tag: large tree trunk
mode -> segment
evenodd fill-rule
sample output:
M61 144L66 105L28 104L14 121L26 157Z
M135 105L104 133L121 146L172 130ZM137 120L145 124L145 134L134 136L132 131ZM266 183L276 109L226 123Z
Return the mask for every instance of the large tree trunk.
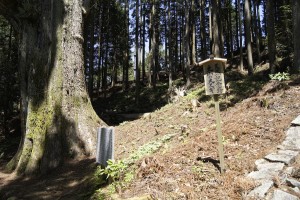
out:
M136 19L135 23L136 27L135 32L135 68L136 71L134 72L136 73L135 78L135 85L136 88L135 93L135 100L137 105L139 105L140 93L140 86L141 88L140 81L140 65L139 60L140 62L139 56L140 56L139 52L140 48L139 37L140 36L139 31L139 9L140 5L139 4L139 0L137 0L136 3Z
M157 13L156 6L157 2L156 0L152 0L151 3L151 14L150 12L151 18L150 16L151 20L150 24L151 28L150 34L151 32L151 39L150 37L151 43L151 48L150 52L151 52L150 71L149 75L151 79L151 81L149 81L149 84L153 84L149 86L152 86L154 89L156 86L156 82L157 66L157 52L158 54L157 47L158 43L157 38L157 17Z
M171 14L171 0L167 0L168 9L167 14L167 22L168 26L167 35L166 37L168 38L169 47L168 51L169 51L168 57L169 63L168 72L169 78L168 76L169 84L168 82L169 88L170 89L171 89L173 84L173 75L174 71L173 52L174 44L172 34L173 27L171 21L173 20Z
M126 0L125 3L125 9L126 27L126 46L124 62L123 71L123 90L127 90L129 86L128 81L129 78L128 77L129 64L130 50L130 43L129 45L130 35L129 26L130 22L129 21L130 19L129 14L130 16L129 9L129 0Z
M248 70L248 74L251 75L252 75L254 71L253 68L253 58L252 53L251 36L251 15L250 0L245 0L245 28L246 40L247 52Z
M267 20L268 44L268 51L270 66L271 74L273 74L275 73L276 51L275 32L275 27L274 22L275 18L274 17L275 9L273 0L268 0L267 3L267 9L268 11L267 16Z
M207 56L207 51L206 30L205 14L206 0L200 0L200 21L201 27L200 25L201 41L201 60L205 60Z
M258 63L261 63L261 59L260 44L260 39L261 41L260 36L259 29L260 23L259 14L260 16L259 10L259 6L257 1L253 1L254 3L253 7L254 11L254 21L255 37L256 35L255 40L256 40L255 44L256 42L257 55L257 59Z
M294 25L293 23L294 29L294 63L293 72L299 73L300 71L300 47L299 49L300 44L300 40L298 37L300 34L300 2L295 0L294 3L293 17Z
M238 5L238 17L239 15L238 19L239 27L240 38L239 43L240 43L239 48L240 46L239 50L240 48L240 64L239 69L240 71L244 71L244 67L243 60L244 59L243 52L243 45L242 47L243 39L242 25L242 21L241 8L240 1L238 0L237 7Z
M103 62L103 53L102 48L100 48L98 50L98 55L97 72L97 77L98 75L97 84L97 92L98 96L99 96L101 85L101 70ZM98 42L100 46L100 47L103 46L103 40L102 35L103 25L102 27L103 22L102 18L103 12L103 5L101 4L100 3L98 7L99 12L98 21Z
M212 47L212 52L216 57L220 57L222 56L221 43L221 30L218 21L220 17L219 7L219 3L221 3L217 0L213 0L211 1L212 5L212 21L211 19L212 25L212 38L213 42Z
M85 28L89 29L86 31L89 33L90 37L89 45L87 46L87 50L89 55L88 60L89 61L88 64L88 91L91 98L93 97L94 83L94 58L95 58L94 54L95 36L94 38L95 32L95 18L94 9L92 9L90 13L89 20L88 20L90 24ZM87 41L87 38L86 39Z
M83 17L82 12L82 0L70 1L53 1L43 0L37 5L29 1L33 7L38 9L24 10L28 15L18 19L14 16L20 16L16 11L21 9L12 10L5 16L9 19L15 20L19 34L21 92L22 110L21 108L23 133L20 145L17 153L9 163L8 168L12 170L16 169L20 173L43 173L62 164L65 157L87 155L91 155L95 153L95 142L96 130L99 125L104 124L98 117L92 108L90 100L87 94L84 78L84 71L82 43L83 43L82 30ZM0 13L4 13L1 5L0 7ZM0 0L0 5L4 2ZM22 9L29 8L24 6Z
M186 85L187 89L189 87L191 83L190 76L190 68L191 64L190 53L190 4L188 0L186 0L185 3L185 30L184 41L185 59L185 69Z
M228 32L229 36L229 41L227 41L228 44L228 42L230 43L229 47L230 46L230 58L232 59L234 55L233 52L233 44L234 42L232 28L233 30L232 23L232 9L231 0L228 0L227 3L228 9L229 7L228 14L228 19L229 23L228 21L229 33ZM229 55L229 52L227 52L228 53Z
M143 42L142 49L142 81L146 80L145 79L146 73L146 65L145 61L146 57L146 11L145 13L146 7L145 3L144 1L143 6L141 10L141 16L143 17L142 24L143 28L142 33Z
M174 41L175 39L174 44L175 45L174 52L174 65L173 70L175 73L178 69L178 44L179 46L178 41L178 37L180 34L180 30L178 30L178 9L176 4L174 7L174 12L173 10L174 14L175 27L174 31L175 30L174 36L175 34Z
M236 12L235 17L235 25L236 25L235 29L236 33L235 32L236 47L237 51L240 47L239 44L239 19L240 13L238 7L239 2L240 4L239 0L235 0L235 14Z
M165 36L164 34L165 40L164 39L165 45L164 43L165 47L165 52L163 53L165 53L164 57L165 55L164 62L164 68L167 69L168 67L169 62L168 57L168 49L171 47L168 47L168 42L169 44L168 38L167 27L168 29L167 25L168 17L167 18L168 13L166 9L167 9L167 0L165 0L164 3L164 10L165 8L164 15L164 32Z
M197 49L196 36L196 25L195 8L195 1L191 1L191 9L190 14L191 12L190 16L191 15L190 19L191 37L191 63L189 64L193 65L197 62L196 53Z

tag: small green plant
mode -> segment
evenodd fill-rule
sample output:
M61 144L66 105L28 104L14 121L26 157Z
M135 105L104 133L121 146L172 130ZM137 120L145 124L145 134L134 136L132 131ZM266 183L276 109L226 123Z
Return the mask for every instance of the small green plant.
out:
M222 136L222 144L225 145L229 143L230 141L230 139L226 139L226 137L224 136Z
M290 80L290 76L289 73L281 72L283 73L279 72L275 74L270 74L269 76L271 80L277 80L279 81Z
M196 165L192 166L192 170L191 168L193 175L194 173L195 178L199 179L203 179L203 178L208 171L205 167L205 165L202 161L198 161L200 162L196 163Z
M106 195L110 196L115 193L129 186L135 177L135 173L136 169L134 165L135 162L140 159L147 155L151 154L157 151L177 134L167 134L155 141L150 142L142 146L134 153L129 156L129 157L119 161L109 160L107 162L107 167L105 168L98 167L94 175L97 181L102 179L104 175L106 179L110 183L105 190L100 190L96 191L95 196L101 196L100 200L101 199L105 199Z
M194 99L198 99L204 96L205 94L205 87L202 85L203 86L199 87L192 91L188 93L186 98L189 100Z
M127 172L124 176L124 181L125 183L129 183L133 180L135 176L134 171L129 171L131 172Z
M150 142L142 146L135 152L129 156L130 157L123 161L129 166L133 164L134 162L147 155L149 155L159 150L162 146L176 135L177 134L168 134L164 136L163 137L158 139L158 140Z
M121 176L124 172L128 166L122 161L120 161L108 160L107 163L108 164L106 168L103 168L105 169L99 167L97 171L97 175L106 175L106 179L110 179L109 178L113 181L119 180Z
M194 166L192 167L192 171L193 173L201 175L203 172L203 163L199 166Z

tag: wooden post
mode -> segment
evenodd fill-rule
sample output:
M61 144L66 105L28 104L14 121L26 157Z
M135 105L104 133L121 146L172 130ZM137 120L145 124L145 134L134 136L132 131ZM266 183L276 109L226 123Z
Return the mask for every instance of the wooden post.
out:
M221 174L223 174L225 169L224 162L224 156L223 143L222 139L223 140L222 136L221 127L220 111L219 104L219 97L216 93L214 96L213 94L215 106L216 120L217 133L218 139L218 148L219 154L220 166Z
M212 58L207 59L197 64L197 66L202 66L203 64L204 74L204 78L206 95L213 95L215 105L216 121L217 132L218 140L218 146L220 165L220 169L222 175L225 172L224 159L223 141L221 129L220 109L219 106L219 97L218 95L226 93L224 76L225 64L227 60L227 59L220 58L216 58L212 57Z

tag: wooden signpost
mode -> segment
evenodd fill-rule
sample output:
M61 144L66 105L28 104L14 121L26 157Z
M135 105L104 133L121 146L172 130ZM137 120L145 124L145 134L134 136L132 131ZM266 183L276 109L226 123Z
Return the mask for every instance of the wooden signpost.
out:
M224 158L223 141L221 129L220 109L219 106L219 96L220 94L224 94L226 91L225 87L224 74L225 64L227 61L227 59L219 58L213 58L211 59L207 59L197 64L197 66L203 66L204 72L204 78L206 95L213 95L215 105L216 119L216 123L218 139L218 147L221 173L224 173L225 168L224 163Z

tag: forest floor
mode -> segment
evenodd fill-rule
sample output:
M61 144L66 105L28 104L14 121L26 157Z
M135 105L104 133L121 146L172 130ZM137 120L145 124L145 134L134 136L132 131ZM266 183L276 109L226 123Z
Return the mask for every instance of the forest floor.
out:
M195 82L185 97L179 97L176 102L168 104L164 95L156 96L159 106L148 109L148 113L136 120L119 123L118 119L114 120L115 130L115 159L122 162L116 163L117 168L123 163L126 167L111 185L98 186L96 191L93 177L96 166L93 158L69 161L61 168L46 175L34 178L20 177L5 173L3 169L3 159L0 171L0 199L104 199L125 199L135 197L141 197L151 199L243 199L248 192L255 187L255 183L245 176L254 169L256 160L275 150L277 145L283 141L286 131L292 120L300 114L300 77L295 77L289 81L271 81L264 79L259 75L250 78L240 77L236 74L226 74L229 86L227 95L222 96L220 100L221 110L222 128L226 173L220 174L219 168L214 103L210 97L205 96L203 84ZM108 117L100 108L104 100L99 99L94 105L99 114ZM108 111L115 112L119 110L112 106ZM196 106L192 104L195 98L198 102ZM114 94L112 98L117 99Z

